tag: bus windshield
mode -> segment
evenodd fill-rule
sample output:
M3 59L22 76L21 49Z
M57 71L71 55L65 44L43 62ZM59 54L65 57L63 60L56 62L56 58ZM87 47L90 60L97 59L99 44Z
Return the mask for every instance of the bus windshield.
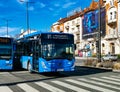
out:
M7 60L11 59L12 51L11 39L7 38L0 38L0 59L7 59Z
M47 59L45 60L56 59L66 59L70 60L73 59L74 54L74 50L73 52L74 48L73 50L74 47L74 44L65 42L64 41L60 42L59 41L57 42L51 41L53 42L49 41L48 42L47 44L46 40L44 44L42 44L42 53L41 53L43 58Z
M1 48L0 46L0 59L11 59L11 58L12 52L11 54L12 50L12 47L10 46L6 46L9 48Z

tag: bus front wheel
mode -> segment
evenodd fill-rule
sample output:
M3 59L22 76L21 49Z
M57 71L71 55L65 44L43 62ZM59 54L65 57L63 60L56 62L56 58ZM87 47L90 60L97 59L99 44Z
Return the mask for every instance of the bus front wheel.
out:
M32 73L32 69L31 71L32 66L31 65L29 61L28 66L27 68L30 73Z

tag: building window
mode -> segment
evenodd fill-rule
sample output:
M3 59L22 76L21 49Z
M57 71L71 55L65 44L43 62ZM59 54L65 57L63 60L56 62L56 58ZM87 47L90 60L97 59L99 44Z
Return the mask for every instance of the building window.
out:
M115 35L116 34L116 30L113 30L113 34Z
M74 32L74 28L72 28L72 32Z
M111 29L109 29L109 33L111 36L112 32Z
M110 0L110 6L113 6L114 2L114 0Z
M116 19L116 11L114 11L114 19Z
M75 21L72 21L72 26L76 25L75 24Z
M110 12L110 20L112 20L112 12Z
M69 26L69 23L67 23L67 26Z
M80 19L77 19L77 23L80 23Z
M79 40L80 36L81 35L75 35L77 36L77 40Z
M102 43L102 54L105 54L105 45L106 44Z

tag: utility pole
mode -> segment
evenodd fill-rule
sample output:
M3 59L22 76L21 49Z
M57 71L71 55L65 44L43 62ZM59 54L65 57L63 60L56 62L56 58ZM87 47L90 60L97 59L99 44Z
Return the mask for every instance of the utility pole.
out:
M99 23L98 32L98 62L101 62L101 9L100 0L98 2L98 12L99 10L98 14L99 12L98 17L98 23L99 21L98 25Z
M20 2L22 2L26 3L26 25L28 33L29 34L30 27L29 26L29 4L31 3L35 3L33 2L32 2L20 0Z
M5 18L2 20L6 21L6 26L7 36L8 38L8 22L12 20L10 19L5 19Z

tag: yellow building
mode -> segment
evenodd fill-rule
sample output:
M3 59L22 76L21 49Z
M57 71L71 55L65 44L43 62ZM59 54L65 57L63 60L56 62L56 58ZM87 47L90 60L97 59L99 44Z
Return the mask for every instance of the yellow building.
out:
M119 46L120 43L118 39L119 38L118 31L118 14L119 16L118 9L118 0L106 0L106 7L105 5L106 11L106 35L105 39L107 42L105 45L105 46L107 49L106 53L107 52L109 52L115 54L119 54L120 52L120 46L119 48L120 44Z

